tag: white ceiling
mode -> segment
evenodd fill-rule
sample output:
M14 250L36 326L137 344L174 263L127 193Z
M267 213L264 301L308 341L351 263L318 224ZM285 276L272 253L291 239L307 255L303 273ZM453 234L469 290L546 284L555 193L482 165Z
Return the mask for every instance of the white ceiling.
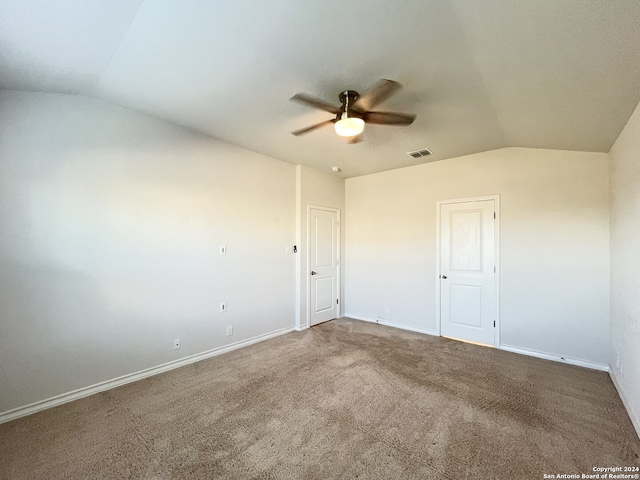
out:
M199 0L1 0L0 5L0 88L84 94L146 113L286 161L328 171L332 165L340 165L344 178L508 146L607 152L640 100L640 2L636 0L364 0L360 1L238 0L231 2ZM418 119L409 127L367 125L362 144L348 145L327 127L298 138L289 132L331 118L331 114L288 101L291 96L302 91L338 104L337 94L346 88L362 91L382 77L399 81L405 88L375 109L415 113ZM435 154L416 160L405 153L427 147Z

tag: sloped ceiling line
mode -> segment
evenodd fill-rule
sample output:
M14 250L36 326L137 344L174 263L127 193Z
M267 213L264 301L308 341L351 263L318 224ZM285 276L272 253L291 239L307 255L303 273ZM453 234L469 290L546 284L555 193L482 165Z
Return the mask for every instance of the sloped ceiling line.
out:
M146 1L147 0L141 0L136 11L131 20L128 27L120 39L108 62L106 67L100 75L99 79L90 91L84 92L87 96L92 96L97 97L97 93L99 86L109 71L112 67L114 60L119 54L124 45L129 34L132 30L138 16Z
M586 3L582 0L491 0L444 0L425 2L410 0L369 0L365 3L334 0L319 2L240 0L226 2L155 0L114 0L80 1L4 0L0 4L0 88L84 94L172 122L265 155L329 172L332 165L341 166L340 176L347 178L509 146L606 152L617 138L640 98L640 1L630 0ZM320 120L318 114L288 101L292 94L306 92L333 102L340 90L366 88L381 77L403 82L405 89L381 104L381 109L415 113L418 119L408 127L367 125L363 142L350 146L325 127L298 139L289 132ZM425 146L434 153L416 160L405 153Z

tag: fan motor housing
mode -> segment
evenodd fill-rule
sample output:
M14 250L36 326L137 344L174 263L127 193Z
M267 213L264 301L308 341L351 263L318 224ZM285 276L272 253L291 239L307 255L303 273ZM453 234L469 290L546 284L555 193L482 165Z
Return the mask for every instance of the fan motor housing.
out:
M339 94L339 99L342 104L341 111L336 115L337 121L341 119L344 113L346 113L348 117L355 117L362 118L364 114L352 108L352 106L360 96L359 93L353 90L345 90Z
M340 101L343 105L347 104L348 105L353 104L358 99L360 95L356 91L350 90L346 90L342 92L341 92L338 97Z

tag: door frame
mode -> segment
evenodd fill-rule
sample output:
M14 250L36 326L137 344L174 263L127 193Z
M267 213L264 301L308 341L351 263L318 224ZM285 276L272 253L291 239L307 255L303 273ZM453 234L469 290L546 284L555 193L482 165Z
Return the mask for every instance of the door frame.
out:
M339 209L310 204L307 204L307 223L306 246L306 302L307 306L305 314L307 328L311 328L310 320L311 314L310 289L311 291L310 270L310 258L311 254L310 249L311 245L310 238L311 214L311 209L326 211L336 213L337 220L336 251L337 268L336 273L337 277L336 284L338 304L337 309L336 318L340 318L342 302L341 293L341 251L340 247L341 243L341 213Z
M494 348L500 348L500 260L499 252L500 251L500 194L447 200L441 200L436 202L436 305L436 328L437 336L441 336L441 284L439 277L441 270L441 206L451 204L477 202L489 200L493 200L495 208L494 237L494 259L496 272L494 277L495 297L495 318L496 326L494 330Z

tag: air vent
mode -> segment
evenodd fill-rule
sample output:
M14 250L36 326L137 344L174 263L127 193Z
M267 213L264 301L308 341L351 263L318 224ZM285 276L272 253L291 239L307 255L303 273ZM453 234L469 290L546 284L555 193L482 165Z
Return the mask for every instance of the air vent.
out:
M418 158L426 156L433 154L432 153L429 149L425 148L411 152L407 152L407 154L415 158Z

